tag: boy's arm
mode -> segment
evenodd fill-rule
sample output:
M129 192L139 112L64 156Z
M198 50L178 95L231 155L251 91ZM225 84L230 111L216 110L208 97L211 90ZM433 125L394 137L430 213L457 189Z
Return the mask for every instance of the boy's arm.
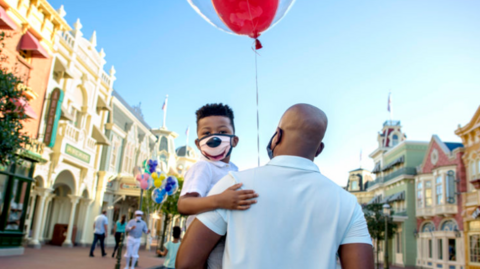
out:
M251 207L249 206L257 201L251 199L259 196L252 190L237 190L242 186L241 182L230 187L223 192L219 194L202 197L197 193L188 193L180 197L177 206L179 213L186 215L192 215L210 211L221 208L223 209L238 210L245 210Z

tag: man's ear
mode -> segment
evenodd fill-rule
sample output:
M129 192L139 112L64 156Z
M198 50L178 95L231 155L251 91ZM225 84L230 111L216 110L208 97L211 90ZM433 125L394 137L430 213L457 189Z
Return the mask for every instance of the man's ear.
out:
M195 144L197 147L197 149L201 151L200 145L199 144L199 140L197 139L195 139Z
M323 150L325 146L323 142L321 142L320 146L317 150L315 156L316 157L318 157L321 153Z
M238 136L234 136L232 140L232 147L236 147L239 141L239 137Z
M282 138L283 134L281 129L278 127L277 126L276 133L276 134L272 141L272 145L270 145L273 149L273 145L279 145L277 144L281 143Z

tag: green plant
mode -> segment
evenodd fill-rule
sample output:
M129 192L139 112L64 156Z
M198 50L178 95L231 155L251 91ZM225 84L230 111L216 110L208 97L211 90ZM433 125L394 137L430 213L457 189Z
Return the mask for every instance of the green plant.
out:
M18 159L18 154L30 141L29 137L22 131L23 125L22 121L27 118L24 107L18 104L22 101L27 102L24 96L24 88L18 85L22 82L12 74L0 69L0 166L8 166L11 161L16 162Z
M363 209L369 232L372 238L376 243L376 252L377 268L379 268L378 261L379 250L380 242L381 241L385 240L385 220L386 216L384 216L383 211L383 204L369 204L371 205L366 205ZM388 224L387 230L388 235L388 239L392 239L397 229L397 224L394 223L392 218L389 216L387 220Z

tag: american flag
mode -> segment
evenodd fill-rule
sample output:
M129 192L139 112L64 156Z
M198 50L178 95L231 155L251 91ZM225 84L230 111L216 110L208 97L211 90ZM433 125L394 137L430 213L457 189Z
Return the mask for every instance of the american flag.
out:
M188 126L185 133L188 137L189 134L189 126Z
M167 96L162 107L162 110L165 111L167 107L168 98Z

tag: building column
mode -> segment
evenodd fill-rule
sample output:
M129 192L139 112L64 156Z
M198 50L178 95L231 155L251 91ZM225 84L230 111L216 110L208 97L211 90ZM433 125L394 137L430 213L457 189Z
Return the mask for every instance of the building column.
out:
M39 199L36 205L36 209L34 219L35 225L32 238L28 245L34 248L41 248L41 244L39 240L40 235L41 231L41 227L44 225L42 220L43 220L44 211L47 197L53 190L49 188L38 188L37 187L36 192L39 197Z
M83 228L82 237L80 241L81 245L86 246L90 244L91 243L86 241L88 241L87 233L91 231L88 228L89 217L92 201L93 203L93 199L83 199L82 198L81 203L83 203L86 208L85 213Z
M39 243L42 244L44 243L45 226L47 221L47 216L49 207L53 198L55 195L56 194L51 194L46 197L44 210L41 219L40 223L39 239Z
M67 236L62 246L67 247L73 247L73 243L71 240L74 223L75 212L76 210L76 206L78 202L81 197L72 195L68 195L71 201L71 203L72 209L71 207L69 222L67 232Z

